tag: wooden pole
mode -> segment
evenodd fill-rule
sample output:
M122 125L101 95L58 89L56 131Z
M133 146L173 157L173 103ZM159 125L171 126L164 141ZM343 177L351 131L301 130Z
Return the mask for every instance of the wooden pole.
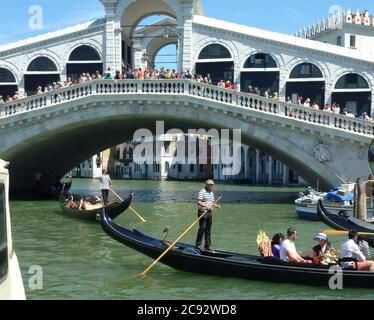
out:
M168 252L172 250L175 246L191 229L202 219L203 219L208 212L208 210L206 210L198 219L193 222L193 224L188 227L168 248L146 269L141 274L141 276L146 276L149 271L165 256ZM222 196L215 201L215 205L216 204L222 199Z
M129 205L129 209L138 216L139 219L144 223L148 222L138 213L130 206ZM113 194L122 202L125 201L112 189L110 189Z
M359 220L366 221L367 219L367 205L366 192L366 188L364 180L362 178L358 178L356 187L357 193L357 217Z

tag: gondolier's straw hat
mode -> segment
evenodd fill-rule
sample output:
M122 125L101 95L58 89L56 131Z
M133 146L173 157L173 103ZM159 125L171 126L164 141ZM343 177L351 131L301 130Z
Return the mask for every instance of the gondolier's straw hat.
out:
M214 180L210 179L206 181L206 185L215 185L215 184Z

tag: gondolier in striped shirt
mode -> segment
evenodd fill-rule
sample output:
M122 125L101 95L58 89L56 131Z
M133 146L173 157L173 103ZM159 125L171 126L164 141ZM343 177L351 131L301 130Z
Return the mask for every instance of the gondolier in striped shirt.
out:
M201 219L199 223L199 228L196 243L196 248L201 250L202 241L205 234L205 247L204 247L206 251L212 251L211 246L211 230L213 217L212 213L213 209L217 208L220 209L219 205L215 204L215 199L214 192L215 182L212 180L207 180L205 188L200 191L197 199L198 211L198 217L205 214L204 218Z

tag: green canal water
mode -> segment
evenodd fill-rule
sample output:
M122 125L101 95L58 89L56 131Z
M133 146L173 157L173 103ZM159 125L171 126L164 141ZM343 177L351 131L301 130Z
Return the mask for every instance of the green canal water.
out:
M235 300L264 299L374 299L374 290L348 289L340 291L296 285L266 283L233 278L224 278L180 272L160 264L156 266L146 278L131 277L142 272L152 261L148 258L121 245L104 234L99 223L91 222L84 222L66 217L62 214L57 201L13 201L11 207L14 246L18 256L28 299L122 299L127 300L160 299L164 300L181 299ZM297 228L299 235L297 249L309 253L314 243L312 239L316 233L329 228L319 222L305 222L296 218L293 202L300 190L291 188L262 188L256 187L217 185L216 196L223 195L222 208L214 217L213 232L213 247L217 249L245 253L257 254L256 239L258 230L265 230L269 236L279 232L285 233L288 226ZM203 187L201 183L167 182L134 182L123 181L114 183L114 189L123 196L133 190L135 194L134 208L143 214L148 223L142 225L135 215L128 211L116 220L126 226L140 228L150 234L160 236L165 225L171 228L169 240L174 239L196 219L196 209L194 200L199 190ZM36 265L43 268L43 290L33 290L29 289L29 268ZM89 193L96 192L99 187L97 183L89 180L76 180L73 186L74 191ZM195 243L196 228L181 241L189 243ZM340 247L343 238L331 238L335 247Z

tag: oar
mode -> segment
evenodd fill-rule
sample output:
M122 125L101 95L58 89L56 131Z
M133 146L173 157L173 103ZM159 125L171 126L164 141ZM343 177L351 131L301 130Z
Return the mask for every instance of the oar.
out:
M148 222L138 213L130 206L129 209L136 214L143 223L144 223ZM110 189L113 194L118 197L119 201L120 199L122 203L124 200L112 189Z
M141 273L141 276L145 276L168 252L172 250L175 246L191 229L202 219L203 219L208 212L208 210L206 210L198 219L194 221L192 225L191 225L175 240L173 244L169 245L171 246L167 248L150 266ZM216 204L222 199L222 196L215 201L215 205Z
M329 236L348 236L349 232L347 231L328 230L327 230L326 230L322 232ZM369 233L359 232L358 235L361 236L374 236L374 233Z

